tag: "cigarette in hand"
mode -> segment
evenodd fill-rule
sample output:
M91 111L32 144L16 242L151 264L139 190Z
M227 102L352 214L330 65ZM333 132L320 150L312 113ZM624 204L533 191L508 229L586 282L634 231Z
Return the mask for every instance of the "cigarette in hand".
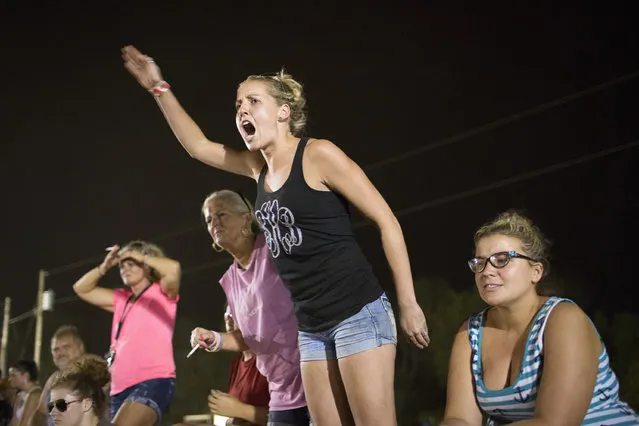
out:
M200 346L201 345L196 345L198 346L194 346L190 352L188 354L186 358L190 358Z

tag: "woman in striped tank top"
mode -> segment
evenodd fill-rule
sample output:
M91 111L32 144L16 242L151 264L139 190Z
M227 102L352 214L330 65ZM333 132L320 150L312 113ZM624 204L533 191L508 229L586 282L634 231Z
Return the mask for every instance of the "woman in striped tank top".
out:
M517 213L507 212L480 228L475 235L475 257L468 262L481 297L490 307L466 320L456 335L451 354L445 417L440 426L479 426L485 415L488 426L509 424L570 426L575 425L639 425L639 418L629 406L619 400L619 383L609 364L608 354L593 324L577 305L566 299L543 296L539 286L548 269L546 240L529 219Z

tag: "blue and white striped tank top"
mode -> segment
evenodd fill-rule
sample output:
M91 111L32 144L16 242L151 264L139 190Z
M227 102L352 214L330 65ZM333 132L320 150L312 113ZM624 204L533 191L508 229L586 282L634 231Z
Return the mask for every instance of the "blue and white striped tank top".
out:
M523 362L518 377L512 385L500 390L489 390L485 387L482 376L481 352L482 332L488 308L469 318L468 330L472 354L472 372L474 377L476 397L480 408L488 415L487 426L497 426L532 418L534 413L538 388L540 383L543 366L543 335L547 319L552 309L561 302L573 302L568 299L551 297L544 304L537 314L528 334ZM609 357L602 341L602 351L599 358L599 366L596 384L589 408L582 425L591 425L606 426L610 425L629 426L639 426L639 418L627 404L619 400L619 383L609 364Z

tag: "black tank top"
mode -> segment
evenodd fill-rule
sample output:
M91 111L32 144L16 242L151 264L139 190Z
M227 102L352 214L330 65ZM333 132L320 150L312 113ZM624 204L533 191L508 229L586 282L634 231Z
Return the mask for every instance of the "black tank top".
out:
M291 293L299 330L309 332L325 331L358 312L367 304L378 298L383 292L369 264L354 237L348 200L336 192L314 190L307 185L303 173L302 159L308 139L304 137L298 144L289 177L279 190L266 193L264 179L267 169L266 165L259 175L255 215L262 228L271 254L280 277Z

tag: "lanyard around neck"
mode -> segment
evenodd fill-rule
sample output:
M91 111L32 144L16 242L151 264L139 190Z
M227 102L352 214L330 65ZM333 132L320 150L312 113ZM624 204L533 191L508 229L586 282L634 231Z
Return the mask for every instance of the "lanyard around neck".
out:
M116 333L115 337L114 342L118 339L125 319L126 319L127 315L132 308L133 304L142 297L142 295L154 284L150 284L143 289L137 297L133 294L128 298L124 307L122 315L118 324L116 328ZM128 305L131 304L131 308L127 310Z

